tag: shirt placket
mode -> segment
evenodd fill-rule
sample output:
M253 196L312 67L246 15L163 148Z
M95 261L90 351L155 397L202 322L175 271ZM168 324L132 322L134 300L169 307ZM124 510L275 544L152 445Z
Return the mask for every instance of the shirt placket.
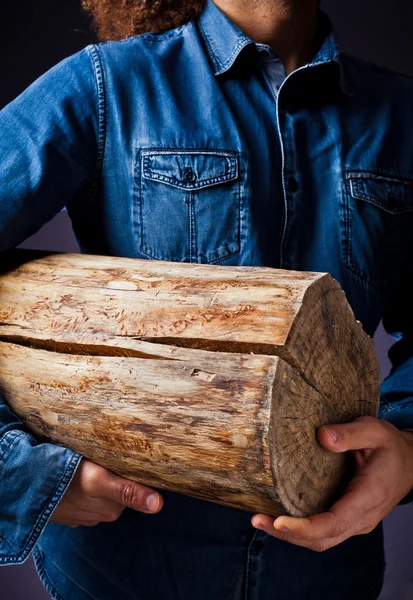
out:
M282 268L282 245L286 226L287 210L287 199L284 174L285 165L284 154L283 141L280 129L279 117L278 98L279 91L283 82L287 77L284 65L280 58L274 52L268 45L256 44L259 53L262 70L264 78L269 86L273 96L275 104L275 123L279 139L279 145L281 156L281 170L280 175L282 186L283 195L282 202L280 228L279 234L277 238L279 241L279 267Z

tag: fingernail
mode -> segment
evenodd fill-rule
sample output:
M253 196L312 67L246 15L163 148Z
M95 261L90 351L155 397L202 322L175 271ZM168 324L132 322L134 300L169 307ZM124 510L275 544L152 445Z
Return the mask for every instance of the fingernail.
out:
M290 530L285 526L275 526L274 524L274 528L278 531L280 531L284 533L290 533Z
M285 533L290 533L290 531L287 526L286 526L283 524L277 524L278 518L273 522L273 527L278 531Z
M338 438L338 436L335 430L325 427L324 426L324 431L325 431L332 442L336 442Z
M255 528L260 530L265 531L265 527L262 523L258 523L253 525L254 527Z
M149 495L146 500L146 507L149 512L156 512L159 507L160 500L158 494L154 493L150 495Z

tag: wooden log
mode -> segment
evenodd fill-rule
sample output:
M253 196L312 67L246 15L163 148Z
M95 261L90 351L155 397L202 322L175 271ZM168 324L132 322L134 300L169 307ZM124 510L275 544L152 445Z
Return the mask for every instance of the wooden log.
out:
M362 415L378 416L379 372L373 342L356 319L341 287L329 274L300 272L260 267L230 267L149 261L118 257L14 250L1 254L0 285L0 389L11 408L39 439L63 445L127 478L157 487L255 512L301 516L322 512L336 499L352 472L350 457L325 451L316 440L316 428L323 424L350 421Z

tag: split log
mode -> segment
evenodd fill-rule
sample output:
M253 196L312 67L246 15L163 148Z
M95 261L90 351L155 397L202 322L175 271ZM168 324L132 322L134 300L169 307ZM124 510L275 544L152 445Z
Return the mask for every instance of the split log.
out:
M341 287L329 274L301 272L259 267L231 267L138 260L130 258L14 250L1 254L0 295L0 389L11 408L39 439L63 445L120 475L162 489L166 489L253 512L302 516L324 511L337 498L351 473L350 456L325 451L316 440L316 428L323 424L350 421L362 415L378 416L379 372L372 340L357 321Z

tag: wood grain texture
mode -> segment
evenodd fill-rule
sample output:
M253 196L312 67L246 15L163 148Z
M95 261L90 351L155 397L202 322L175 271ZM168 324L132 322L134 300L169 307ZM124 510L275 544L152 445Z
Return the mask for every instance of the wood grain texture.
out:
M228 267L140 260L128 258L15 250L3 254L0 281L0 388L12 409L38 438L66 446L121 475L163 489L167 489L254 512L276 514L311 515L328 507L342 490L351 469L347 456L326 452L316 441L316 428L325 423L349 421L364 414L378 416L379 372L373 344L356 319L338 283L329 274L298 272L259 267Z

